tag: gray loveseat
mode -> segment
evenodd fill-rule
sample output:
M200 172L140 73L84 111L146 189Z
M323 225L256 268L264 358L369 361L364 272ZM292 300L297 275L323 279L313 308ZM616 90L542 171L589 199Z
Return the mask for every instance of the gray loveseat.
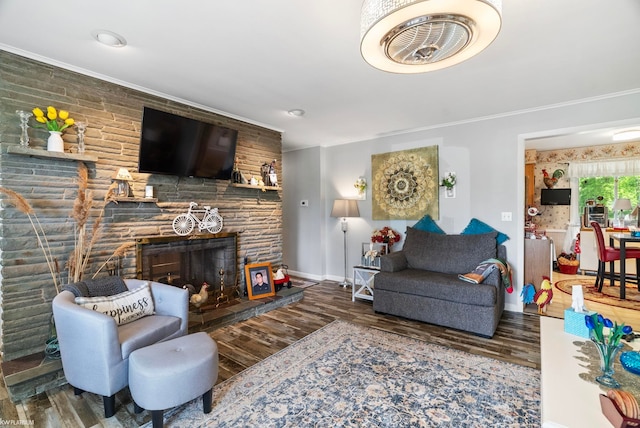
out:
M457 274L466 274L473 271L480 263L488 259L495 258L506 261L506 248L496 242L497 232L474 235L447 235L427 232L408 227L405 243L401 251L391 253L381 257L381 272L375 276L375 291L373 305L375 311L462 330L490 338L494 334L504 309L505 291L500 272L497 268L480 284L473 284L459 279Z

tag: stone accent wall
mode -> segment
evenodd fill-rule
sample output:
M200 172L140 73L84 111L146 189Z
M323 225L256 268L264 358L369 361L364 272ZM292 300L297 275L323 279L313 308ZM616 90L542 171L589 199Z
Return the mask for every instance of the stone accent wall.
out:
M157 203L110 202L104 209L104 217L85 278L90 277L118 246L129 241L132 245L121 260L121 276L135 277L135 238L174 235L170 221L178 214L186 211L190 201L218 208L224 220L223 232L238 232L238 259L249 258L250 262L271 262L275 267L282 262L282 209L281 192L231 187L227 181L142 174L136 172L143 105L192 118L237 129L239 133L237 151L240 169L246 176L259 175L261 164L276 159L279 176L281 171L281 136L278 132L185 105L8 53L0 50L0 185L20 193L32 206L45 230L52 253L57 259L66 283L65 263L74 246L74 221L71 215L77 192L77 162L21 156L7 153L8 146L19 145L20 129L16 110L30 110L37 106L44 109L49 105L67 110L75 120L87 122L85 154L99 157L97 162L88 162L89 186L94 198L94 207L88 228L89 232L102 207L105 193L117 168L126 167L135 179L132 185L134 197L143 197L145 185L153 185ZM0 213L0 255L2 284L0 290L2 357L6 361L42 351L49 333L52 298L57 294L28 217L5 202L4 196ZM30 147L46 149L47 130L30 128ZM64 132L65 152L76 151L76 133L73 127Z

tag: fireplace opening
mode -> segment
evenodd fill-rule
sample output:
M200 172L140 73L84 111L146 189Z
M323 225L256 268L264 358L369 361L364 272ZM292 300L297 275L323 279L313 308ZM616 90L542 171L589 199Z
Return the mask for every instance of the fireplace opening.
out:
M203 284L207 283L208 300L197 308L202 311L233 303L241 296L238 280L237 263L237 233L221 233L190 236L178 236L143 238L137 239L136 268L138 278L163 283L182 288L189 288L190 294L199 293Z

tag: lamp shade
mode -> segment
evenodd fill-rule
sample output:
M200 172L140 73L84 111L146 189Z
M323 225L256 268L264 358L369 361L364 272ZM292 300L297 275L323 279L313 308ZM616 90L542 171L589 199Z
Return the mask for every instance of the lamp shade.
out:
M126 168L119 168L114 174L111 179L120 180L125 180L129 181L133 180L133 179L129 172Z
M624 198L620 198L615 201L613 206L613 210L617 211L620 210L630 210L632 207L629 199Z
M335 199L331 213L331 217L336 217L340 218L349 217L360 217L357 202L356 200L342 199Z

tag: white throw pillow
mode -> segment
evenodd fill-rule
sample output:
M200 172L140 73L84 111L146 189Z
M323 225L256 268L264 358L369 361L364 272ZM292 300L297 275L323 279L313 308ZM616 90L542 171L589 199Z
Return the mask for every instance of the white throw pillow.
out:
M112 317L118 325L129 323L145 316L154 314L154 306L149 283L147 282L139 288L111 296L89 297L75 297L75 303L89 309L103 313Z

